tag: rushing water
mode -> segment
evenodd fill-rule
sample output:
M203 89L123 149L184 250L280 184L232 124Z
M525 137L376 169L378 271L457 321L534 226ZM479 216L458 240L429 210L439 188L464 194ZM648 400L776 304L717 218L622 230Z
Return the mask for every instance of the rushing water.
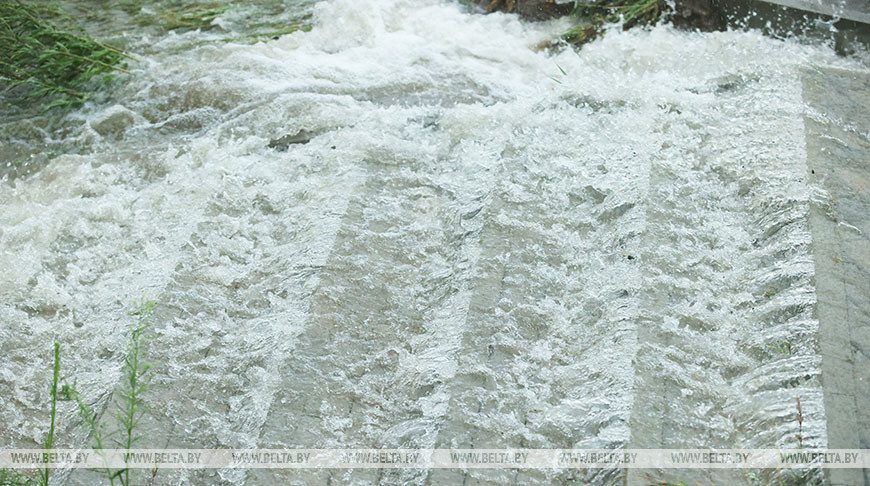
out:
M650 30L614 31L579 51L538 48L566 27L564 23L524 24L511 15L474 15L455 3L391 0L330 0L314 6L313 29L255 45L213 42L198 32L142 40L134 75L102 99L66 116L54 133L25 120L15 130L53 147L50 159L31 174L9 168L0 189L0 441L4 446L35 447L47 429L51 342L63 344L63 375L100 411L117 392L127 336L134 323L124 312L142 296L157 300L151 357L158 365L140 447L766 447L796 447L795 398L802 399L804 446L826 446L807 210L825 196L807 183L800 73L819 66L867 70L857 58L837 58L830 49L774 40L754 32L686 33L663 26ZM459 484L462 480L544 482L579 479L569 472L459 471L229 471L161 471L157 480L269 484L276 479ZM88 439L70 403L60 404L58 445L85 446ZM309 143L269 149L270 140L304 130L313 135ZM96 472L58 473L75 485L95 481Z

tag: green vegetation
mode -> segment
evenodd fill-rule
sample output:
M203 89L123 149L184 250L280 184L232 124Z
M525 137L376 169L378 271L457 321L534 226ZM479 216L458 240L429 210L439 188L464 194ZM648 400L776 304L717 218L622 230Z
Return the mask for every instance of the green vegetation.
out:
M36 484L31 478L19 473L15 470L4 469L0 469L0 486L30 486Z
M212 22L229 8L229 6L214 5L200 5L189 7L174 8L158 14L157 17L160 21L162 26L168 30L208 30L213 27Z
M594 0L590 2L578 2L572 14L580 20L578 24L563 35L562 38L569 43L577 45L591 41L601 34L606 24L613 24L622 21L622 27L626 29L639 25L646 25L655 24L660 17L664 3L659 0Z
M770 357L774 356L773 352L782 357L786 357L792 355L792 343L787 337L784 341L775 345L771 344L767 346L767 349L772 351L768 353Z
M73 401L77 404L80 415L84 423L88 425L95 443L95 450L104 450L102 429L98 425L98 416L82 399L74 385L65 385L63 385L62 394L65 400ZM114 476L110 468L106 467L105 471L109 479L111 484L114 484Z
M214 27L212 22L231 7L227 2L216 2L193 4L189 2L162 2L148 1L148 9L143 8L147 3L142 0L125 0L120 3L121 8L133 17L140 26L156 25L167 31L209 30Z
M129 451L140 437L136 432L137 426L145 410L143 395L149 388L153 373L152 368L153 364L146 362L145 356L152 337L150 333L150 320L155 304L152 300L135 305L130 315L137 318L137 324L131 333L125 356L122 384L118 399L113 403L116 409L117 428L107 435L99 419L99 415L86 404L77 390L75 384L64 384L58 389L61 365L60 344L54 343L54 353L53 376L50 391L50 426L44 445L44 450L50 450L54 447L57 401L71 401L76 404L82 421L87 425L95 445L94 449L100 451L104 450L105 438L113 435L116 446ZM14 470L0 469L0 486L26 486L36 484L48 486L50 477L50 469L46 468L38 470L38 482ZM124 486L129 486L131 481L129 468L113 470L106 466L105 473L110 484L115 485L116 481Z
M108 83L120 73L131 74L126 69L126 61L133 58L123 50L95 40L80 27L87 24L90 29L125 45L138 35L164 35L169 32L208 31L219 30L215 20L222 16L227 18L229 32L197 40L186 47L213 42L254 42L271 39L300 30L310 31L310 9L303 8L303 4L294 6L293 15L282 0L215 0L195 2L176 0L119 0L108 4L98 0L57 3L38 0L0 0L0 96L20 106L32 106L43 111L77 106L90 99L101 83Z
M47 99L46 109L79 105L89 98L85 84L101 74L103 82L109 82L116 72L125 72L123 62L127 55L120 50L94 40L82 31L76 32L59 27L51 18L63 18L63 14L58 10L47 7L33 7L18 0L0 0L0 88L15 93L10 98L21 102Z
M54 353L53 376L50 392L51 403L50 406L50 428L44 446L45 451L53 449L55 427L56 409L58 394L58 384L60 368L60 344L55 342L54 345ZM40 484L47 486L49 479L50 469L47 467L39 471L40 480Z
M119 431L120 439L117 444L129 451L140 436L135 435L134 430L145 409L141 396L148 390L152 376L152 364L145 361L144 356L151 337L148 333L150 325L150 319L154 306L154 301L147 301L137 306L131 314L138 316L138 325L132 332L125 359L121 399L114 402L118 410ZM130 484L129 469L125 468L113 474L109 474L109 478L118 477L122 485L126 486Z
M129 451L140 437L135 434L135 429L145 409L142 396L149 388L152 375L152 364L146 362L144 357L151 338L149 332L151 315L155 304L154 301L146 301L140 304L136 304L130 314L138 319L137 327L132 331L125 358L120 399L114 402L117 412L118 426L114 432L116 445ZM99 423L97 414L86 405L74 385L64 385L62 392L65 400L70 400L76 403L83 421L88 425L97 450L104 450L104 431ZM130 486L130 469L126 468L113 471L106 466L105 471L110 484L114 485L116 479L124 486Z
M260 32L255 32L225 39L226 42L250 41L255 42L276 39L283 35L289 34L297 31L308 32L312 29L312 26L305 22L311 18L307 16L301 20L273 30L264 30Z
M257 40L271 38L300 30L307 31L312 27L305 22L310 21L310 15L305 15L290 22L263 20L265 18L272 18L285 10L287 5L277 0L256 0L252 1L228 0L195 3L173 0L156 1L152 0L124 0L121 4L121 8L130 15L139 26L154 26L162 30L181 32L196 30L207 31L216 28L214 21L223 14L230 13L234 16L253 8L259 14L257 19L248 23L248 27L253 27L252 31L240 36L234 36L224 40L229 41L250 39Z
M798 443L798 448L801 449L804 447L803 442L804 437L803 432L803 427L804 417L800 397L797 397L796 402L796 420L798 424L798 432L796 435L796 439Z

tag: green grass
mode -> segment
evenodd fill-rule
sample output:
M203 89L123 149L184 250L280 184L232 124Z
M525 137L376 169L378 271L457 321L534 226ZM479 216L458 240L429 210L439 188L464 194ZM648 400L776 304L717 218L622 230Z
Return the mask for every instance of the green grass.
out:
M0 94L3 102L11 102L20 107L33 107L40 111L77 107L91 98L102 82L107 84L120 73L130 74L126 69L126 61L134 58L122 50L94 39L79 26L87 24L92 31L101 32L123 44L128 34L147 33L160 36L169 32L208 31L216 28L215 19L226 14L235 32L203 39L202 43L226 41L231 42L255 42L271 39L300 30L310 31L310 12L304 12L302 5L289 8L282 0L222 0L196 1L168 0L119 0L105 3L95 0L57 3L41 0L0 0ZM286 12L299 9L300 15L287 17Z
M153 364L146 361L148 345L153 337L150 332L150 320L155 305L155 301L146 301L135 305L129 315L137 319L137 323L130 336L124 361L123 375L119 397L113 403L116 410L117 425L114 431L107 434L99 420L99 415L87 405L78 391L75 384L64 384L58 389L61 365L60 343L54 343L53 375L50 391L50 426L43 446L45 450L51 450L54 445L56 422L57 401L70 401L75 402L82 420L88 427L97 452L104 450L105 438L113 436L116 445L129 451L141 437L135 432L145 409L143 395L148 391L153 374ZM0 486L26 485L34 484L30 478L11 470L0 470ZM106 478L113 486L117 482L124 486L131 485L130 468L124 468L115 470L105 467ZM38 485L48 486L50 477L50 468L39 469Z
M221 0L202 3L183 2L178 0L123 0L120 5L134 20L140 27L153 26L164 31L172 31L183 32L195 30L207 31L215 28L214 20L226 13L232 11L236 13L252 7L258 9L262 15L281 13L286 7L284 3L277 0ZM303 22L310 16L305 16L306 18L288 23L258 19L254 24L259 32L225 40L235 40L253 38L257 39L278 36L301 30L310 30L310 25Z
M639 25L648 25L655 24L660 18L664 4L661 0L596 0L591 2L578 2L572 14L580 20L577 25L562 35L562 39L571 44L578 45L591 41L601 34L606 24L613 24L622 21L624 30Z
M103 432L98 423L98 414L93 411L83 400L79 392L75 389L75 385L71 385L65 384L62 389L62 395L66 401L74 401L78 408L80 416L83 422L88 426L95 444L95 450L104 450L103 441ZM111 484L114 484L114 476L110 468L106 467L105 471L109 479Z
M146 361L144 356L151 337L149 333L150 319L155 303L151 300L138 305L131 314L138 317L138 325L132 332L125 359L121 399L115 402L118 412L120 439L117 443L123 448L129 451L140 437L135 434L135 428L145 409L142 396L149 389L152 376L152 364ZM130 470L126 468L111 476L117 476L123 486L130 485Z
M127 56L124 52L90 38L86 33L62 28L50 19L63 17L58 10L45 7L34 7L19 0L0 0L0 89L7 91L7 98L23 102L44 102L46 110L57 107L69 107L79 105L89 98L88 89L84 85L101 74L103 82L109 82L116 73L125 72L123 62Z
M0 469L0 486L29 486L37 484L33 479L15 470L5 469Z
M131 15L140 26L155 25L167 31L209 30L215 26L211 23L229 9L230 5L225 2L220 3L214 2L192 5L188 2L144 2L140 0L129 0L121 5ZM142 9L145 5L149 9Z
M44 444L44 448L47 452L53 449L54 440L56 412L58 396L58 384L60 368L60 344L55 341L54 348L53 377L50 390L50 427ZM47 486L49 482L50 469L47 466L39 472L40 485Z

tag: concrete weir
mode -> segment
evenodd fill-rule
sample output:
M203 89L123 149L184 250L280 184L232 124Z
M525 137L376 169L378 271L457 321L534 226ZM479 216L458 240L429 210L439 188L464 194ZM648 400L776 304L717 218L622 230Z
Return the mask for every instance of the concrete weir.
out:
M815 348L821 360L821 382L824 398L824 421L829 449L870 449L870 274L870 97L870 74L830 68L805 69L800 78L801 97L807 109L803 120L806 156L807 181L823 195L813 197L805 221L811 234L811 253L814 257L816 306L813 314L819 323ZM653 321L640 327L638 361L650 366L648 372L638 371L629 448L735 447L734 432L717 434L714 427L701 427L693 433L685 418L692 412L680 403L681 384L661 373L669 359L656 351L679 345L679 339ZM825 1L799 0L724 0L718 5L730 19L745 19L748 24L778 35L799 32L832 37L840 52L850 52L860 45L870 46L870 3L862 0ZM737 484L749 480L743 472L728 470L694 471L667 471L627 470L626 483L632 485L650 484L650 480L670 480L687 484ZM833 485L870 485L870 469L826 469L824 476L812 479ZM761 441L754 447L774 447Z
M870 282L870 142L867 135L870 131L870 77L867 73L826 68L804 71L800 77L800 92L807 111L803 121L806 153L807 183L821 194L812 196L808 214L787 224L808 226L811 236L811 253L814 257L815 317L819 322L814 351L821 360L821 384L823 392L824 412L820 417L827 432L827 447L831 449L870 449ZM700 421L709 414L693 415L693 407L706 398L695 395L690 402L679 393L687 386L662 372L672 366L686 366L685 358L673 358L659 350L675 347L691 351L692 344L654 320L640 327L637 376L629 448L657 448L736 447L735 439L745 447L775 447L773 443L765 442L761 432L754 438L740 430L719 430ZM744 472L735 470L668 470L650 471L633 469L626 472L627 485L650 484L650 480L682 482L686 484L739 484L748 480ZM834 485L870 485L870 469L827 469L823 477L802 479ZM739 399L718 395L728 410L727 401ZM711 355L710 351L694 349L693 353ZM738 395L752 391L745 388L735 391ZM730 381L723 372L723 382ZM665 295L674 289L663 289Z
M870 140L866 137L870 130L870 74L827 69L806 72L803 77L803 95L811 110L805 121L810 179L818 181L827 192L830 199L824 204L816 205L810 214L816 270L817 315L820 322L819 346L822 357L822 380L824 388L829 448L870 449L870 314ZM870 484L870 470L829 469L830 484L841 485ZM834 118L840 123L829 123Z

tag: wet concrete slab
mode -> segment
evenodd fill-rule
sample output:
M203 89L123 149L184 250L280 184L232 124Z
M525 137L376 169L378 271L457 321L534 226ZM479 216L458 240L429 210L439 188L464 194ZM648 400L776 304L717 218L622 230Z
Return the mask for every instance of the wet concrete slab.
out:
M870 4L864 0L845 0L841 1L815 0L721 0L717 7L724 21L732 28L747 28L758 29L773 37L782 38L794 37L824 42L830 44L841 54L851 54L862 49L870 49Z
M837 1L801 0L764 0L764 2L783 6L802 10L865 23L870 23L870 4L865 0L841 0Z
M803 73L803 95L809 109L805 120L807 155L811 182L823 188L825 197L814 205L810 215L816 270L817 315L820 323L819 346L821 354L829 448L870 449L870 236L870 135L870 74L832 69L817 69ZM829 469L827 477L832 485L870 485L870 470L844 469Z
M759 94L772 91L762 83L720 91L714 110L733 110L729 122L718 125L707 119L697 130L716 135L702 137L698 151L663 152L651 164L648 200L648 232L644 236L649 255L641 253L647 290L638 327L638 351L634 361L636 372L628 449L706 449L796 447L795 399L800 398L812 420L813 431L804 434L824 440L823 398L814 343L816 326L813 316L812 265L807 255L811 237L807 223L808 203L799 193L777 189L777 180L804 181L806 172L800 77L796 74L778 96L778 110L752 108ZM749 471L733 469L627 469L625 483L631 485L668 484L747 484L788 480L769 471L754 479ZM722 252L698 265L694 255L704 247L723 248ZM683 274L691 265L700 271L691 279L665 278ZM714 225L685 216L700 213L703 206ZM659 248L678 247L665 258L651 258ZM809 485L821 477L817 474L798 478ZM770 351L787 343L788 352ZM744 280L734 279L735 271L745 274ZM767 418L758 413L761 408L771 412ZM673 197L674 192L692 197ZM705 295L704 288L716 290Z
M815 300L809 319L819 321L808 342L813 350L805 350L821 360L821 383L824 404L813 417L805 417L803 441L813 439L806 427L820 427L823 447L834 449L870 449L870 237L870 73L829 68L817 68L800 73L796 88L803 100L805 115L796 117L788 124L802 132L791 138L805 147L805 153L792 153L805 168L794 166L790 170L805 170L808 209L783 227L805 228L810 237L809 250L813 257ZM743 438L739 426L716 435L713 428L690 430L691 409L680 392L686 386L663 371L668 369L659 350L679 347L678 339L660 323L651 321L639 326L638 370L629 448L746 447L793 447L793 443L780 441L770 433L777 427L748 431ZM746 472L731 470L708 471L670 470L646 471L626 470L626 483L639 485L659 481L692 484L745 484L751 482ZM870 485L870 471L857 469L826 469L823 476L806 477L807 481L836 485ZM729 412L740 411L727 403L751 403L752 390L742 386L731 398L720 393L715 397ZM777 392L800 392L806 415L807 397L786 380ZM704 352L686 344L684 357ZM798 338L794 335L789 335L789 355ZM787 131L783 131L776 143L781 146ZM795 410L784 410L783 417L792 417ZM656 205L655 191L651 190L651 204ZM699 401L699 394L694 394L691 403ZM721 384L731 382L724 376Z

